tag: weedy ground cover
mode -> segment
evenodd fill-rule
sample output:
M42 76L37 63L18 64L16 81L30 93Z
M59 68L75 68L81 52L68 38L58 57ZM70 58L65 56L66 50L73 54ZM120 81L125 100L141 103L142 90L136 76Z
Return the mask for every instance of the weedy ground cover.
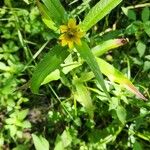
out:
M17 2L9 0L0 1L0 128L0 145L1 149L24 150L34 149L39 150L46 150L53 149L57 150L70 149L90 150L129 149L139 150L146 149L150 149L150 111L149 92L150 86L149 82L150 76L150 4L148 0L136 1L132 2L119 0L85 0L81 1L77 0L40 0L25 0Z

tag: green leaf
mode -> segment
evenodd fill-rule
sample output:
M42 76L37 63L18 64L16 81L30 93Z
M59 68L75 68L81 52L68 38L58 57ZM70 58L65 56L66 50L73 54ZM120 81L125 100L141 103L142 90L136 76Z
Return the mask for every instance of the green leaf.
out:
M64 148L68 147L71 143L72 141L72 137L69 131L70 130L64 130L61 136L61 137L63 144Z
M1 62L0 63L0 72L1 70L4 71L10 70L9 69L8 65L7 67L5 63Z
M150 70L150 61L145 61L144 64L143 70L144 72Z
M144 23L144 29L148 36L150 37L150 21L148 21Z
M17 117L21 122L24 118L25 120L25 118L27 115L29 111L28 109L24 109L26 110L22 110L17 113Z
M70 133L68 129L70 129L68 128L65 130L64 130L61 136L59 135L58 134L55 142L55 146L54 150L66 150L67 148L71 143L73 139L72 140L72 135Z
M118 107L119 103L119 101L117 97L112 97L112 98L109 105L109 110L115 109L114 110Z
M111 49L113 49L121 46L127 43L129 41L126 39L123 38L119 39L112 39L105 41L104 41L100 43L96 46L93 48L92 49L93 54L96 56L100 56L105 53Z
M88 30L99 21L104 17L114 8L123 0L102 0L98 2L90 11L86 16L81 24L81 28L86 32Z
M46 6L37 0L37 5L40 12L42 16L42 17L52 20L51 18L51 14L49 10L48 10Z
M150 15L150 11L148 7L145 7L142 11L142 15L141 15L143 22L145 22L149 20Z
M136 88L128 78L124 76L121 72L105 61L103 59L96 57L96 59L100 68L101 72L108 77L110 81L119 83L121 85L133 93L140 98L144 100L147 100Z
M38 90L40 86L43 81L48 75L49 74L55 70L59 68L60 64L63 63L64 59L69 55L69 53L66 49L66 48L59 45L56 45L55 47L50 50L51 51L47 53L43 59L37 66L33 74L31 81L31 89L33 93L38 93Z
M44 80L41 85L47 84L48 83L52 81L60 79L60 72L57 68L56 70L50 73Z
M49 150L49 144L47 140L41 136L37 136L34 134L32 134L33 142L36 149L37 150Z
M37 0L37 5L41 14L42 14L42 19L43 21L47 26L48 27L53 30L56 31L57 29L57 27L56 27L54 22L52 20L50 11L49 11L45 5L41 3Z
M42 18L43 21L47 26L49 28L52 30L57 31L58 28L56 27L54 22L52 20L44 18Z
M65 10L61 4L59 0L42 0L42 1L45 5L47 8L49 12L49 16L55 23L59 23L59 24L63 22L65 18L65 14L66 14Z
M127 17L131 20L134 20L135 22L136 18L136 13L134 12L135 11L124 7L122 7L122 10Z
M140 143L136 141L135 142L133 145L133 150L143 150L141 143Z
M74 81L73 82L76 88L76 92L73 94L75 94L75 98L84 108L85 106L85 108L89 114L92 119L94 114L93 113L94 107L92 103L92 99L91 98L90 93L87 88L82 82L83 81L77 78L74 78Z
M137 41L136 43L136 47L140 57L142 57L144 54L146 49L146 45L141 41Z
M63 64L61 64L62 69L62 73L67 74L75 68L79 67L80 65L81 67L81 63L75 62L77 61L69 60L69 57L72 55L70 55L65 59L65 63ZM60 75L62 75L60 71L57 69L56 70L52 72L46 77L42 83L43 84L41 85L46 84L52 81L60 79L62 76Z
M29 0L23 0L25 3L29 5L29 3L30 5Z
M105 85L104 81L103 76L100 70L96 60L91 50L88 46L86 42L82 41L82 45L77 45L75 46L77 50L81 56L87 63L93 72L98 82L101 86L108 98L110 99L110 97Z
M61 138L59 134L56 139L54 150L65 150L62 139Z
M17 127L14 125L9 125L8 128L10 132L10 135L13 139L14 137L17 132Z
M118 118L121 122L123 124L125 124L126 120L126 109L125 111L124 107L120 106L118 106L116 111Z
M145 58L149 60L150 60L150 55L146 55Z
M128 18L135 21L136 19L136 14L134 10L130 10L129 8L128 13Z
M29 147L25 145L16 145L18 146L12 149L13 150L29 150Z

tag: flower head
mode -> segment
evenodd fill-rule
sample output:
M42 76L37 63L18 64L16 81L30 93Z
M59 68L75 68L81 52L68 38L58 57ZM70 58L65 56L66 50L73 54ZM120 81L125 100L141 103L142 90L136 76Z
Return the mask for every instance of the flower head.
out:
M61 45L64 46L68 45L70 47L68 48L73 48L75 42L77 45L81 45L81 37L83 37L84 33L82 32L81 31L78 25L76 25L76 20L74 19L69 19L68 24L66 25L61 25L60 28L60 32L62 33L60 37L59 38L61 41Z

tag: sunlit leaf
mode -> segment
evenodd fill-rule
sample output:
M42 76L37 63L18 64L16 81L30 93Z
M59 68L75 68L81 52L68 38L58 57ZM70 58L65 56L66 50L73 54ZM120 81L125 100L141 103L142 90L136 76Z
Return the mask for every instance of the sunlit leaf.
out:
M32 134L32 136L35 148L37 149L35 150L49 150L49 144L47 140L41 136L38 136L34 134Z
M136 47L140 57L142 57L144 54L146 49L146 45L141 41L137 41L136 43Z
M96 59L101 70L103 74L104 74L108 77L110 81L119 83L119 84L123 86L130 91L140 98L144 100L146 100L146 99L136 88L128 78L124 76L121 72L108 63L102 59L97 57Z
M17 118L20 120L26 119L25 118L27 115L29 111L28 109L24 109L26 110L22 110L17 113Z
M90 11L86 16L81 24L81 29L82 27L83 31L87 31L88 30L99 21L104 17L114 8L123 0L100 0Z
M48 27L53 30L56 31L57 29L56 25L55 24L52 20L50 12L45 5L41 3L38 1L37 0L37 5L39 9L41 14L42 14L42 19L43 21L47 26Z
M38 93L38 90L41 84L48 75L59 67L62 62L63 64L64 59L69 55L69 53L66 49L65 47L62 47L58 45L57 45L49 51L45 56L42 61L38 64L33 74L31 81L31 89L33 93Z
M85 107L91 118L93 118L93 113L94 107L92 103L92 99L91 98L90 93L87 88L82 82L80 79L74 79L74 84L76 88L76 90L75 97L78 102L84 107Z
M60 73L59 69L56 69L56 70L52 72L46 77L42 83L42 85L46 84L52 81L60 79Z
M60 135L58 135L56 140L54 150L65 150L62 139L61 139Z
M103 76L99 67L96 60L94 55L93 54L91 50L88 46L87 43L86 44L83 40L82 43L82 45L76 45L76 49L77 49L81 56L87 63L93 72L98 82L101 86L108 98L110 99L109 93L107 91L104 81Z
M126 39L123 38L119 39L111 39L106 41L100 42L102 43L96 44L98 45L93 48L92 49L93 54L96 56L100 56L108 51L113 49L116 48L117 48L127 43L129 41Z
M60 23L59 24L63 22L65 18L66 13L65 10L61 4L59 0L42 0L45 5L47 8L48 9L50 18L56 23Z
M117 115L122 124L125 124L126 120L126 109L123 107L119 105L118 106L116 110Z

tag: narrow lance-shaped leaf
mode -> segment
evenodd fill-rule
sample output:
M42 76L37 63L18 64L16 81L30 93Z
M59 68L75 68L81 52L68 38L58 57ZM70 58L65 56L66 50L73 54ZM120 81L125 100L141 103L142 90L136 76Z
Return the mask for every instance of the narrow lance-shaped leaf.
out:
M81 24L81 28L84 30L82 31L86 31L88 30L99 21L105 16L114 8L123 0L100 0L90 11L86 16L82 23Z
M98 82L101 86L108 98L111 99L109 94L106 88L104 81L103 76L98 65L94 55L93 54L91 50L88 46L86 42L82 41L82 45L75 45L75 46L77 50L80 54L81 56L87 63L93 72Z
M69 55L69 53L66 49L66 48L59 45L56 45L55 47L50 50L51 51L47 53L43 59L37 66L33 74L31 81L31 89L33 93L38 93L38 90L40 86L43 81L47 76L49 74L59 67L62 62L63 64L64 59Z
M100 43L96 46L93 48L92 49L93 54L96 56L100 56L108 51L119 47L127 43L128 41L128 39L122 38L120 39L112 39L105 41L104 41Z
M59 24L63 22L65 18L66 13L65 10L61 4L59 0L42 0L45 5L49 11L50 16L54 22Z
M111 65L102 59L97 57L96 58L96 59L100 68L102 73L106 75L109 79L110 81L119 83L120 84L133 93L140 98L144 100L147 100L136 88L128 78L124 76L121 72L116 69Z
M52 19L51 16L50 12L46 6L40 2L38 1L40 0L37 0L37 5L40 12L42 16L43 17L51 20Z
M49 11L45 5L41 3L37 0L37 5L40 12L41 13L43 22L51 29L55 31L57 30L57 27L56 27L54 22L52 20L50 11Z
M74 82L73 82L76 88L75 97L80 104L83 105L89 114L92 119L93 117L94 114L93 113L94 107L92 103L92 99L91 98L90 93L87 88L82 82L80 79L74 79Z

